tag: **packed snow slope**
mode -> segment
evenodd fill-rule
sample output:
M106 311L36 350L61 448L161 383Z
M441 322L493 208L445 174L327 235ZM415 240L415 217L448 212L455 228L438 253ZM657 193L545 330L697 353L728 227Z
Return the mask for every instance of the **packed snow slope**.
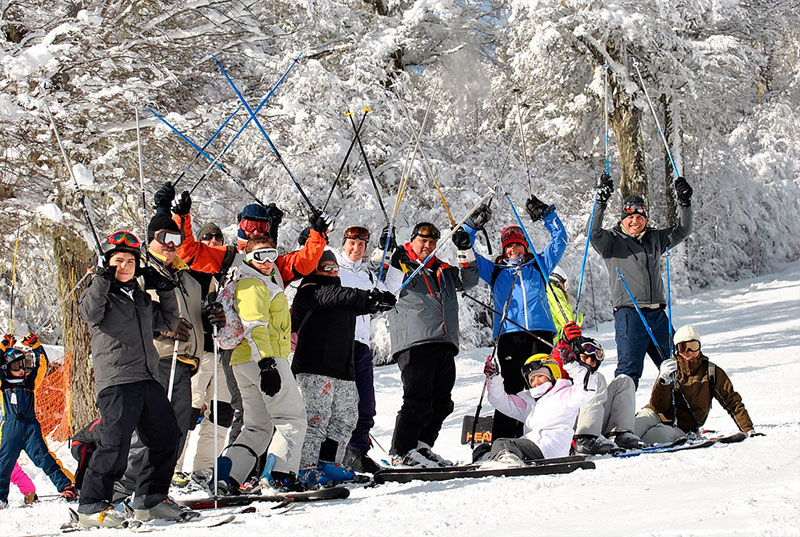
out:
M779 273L701 292L674 304L674 325L694 324L702 334L704 352L730 375L757 428L767 436L701 450L597 461L596 469L555 476L473 479L434 483L387 484L372 488L354 488L349 500L301 505L287 514L270 513L271 504L257 504L257 514L240 514L234 522L216 529L191 530L192 535L257 535L374 536L413 535L450 536L476 534L506 536L588 535L593 536L800 536L800 398L797 386L800 380L800 263L792 263ZM473 413L481 391L482 365L488 350L483 348L457 357L458 379L454 392L455 408L434 449L450 459L466 460L469 449L459 443L461 416ZM22 496L13 488L8 510L0 511L0 535L6 537L55 532L68 515L65 503L49 499L30 508L18 508ZM376 368L378 411L374 433L381 446L388 449L402 390L396 365ZM611 377L616 364L611 323L600 326L599 338L609 352L601 371ZM735 424L716 403L705 426L720 432L734 432ZM637 408L645 404L658 370L648 362L637 397ZM41 496L55 492L51 484L26 461L25 468L33 473ZM167 537L182 535L187 530L175 525L159 533ZM123 535L129 530L97 530L76 534ZM75 467L64 445L58 451L64 462ZM377 446L371 453L376 458L386 457Z

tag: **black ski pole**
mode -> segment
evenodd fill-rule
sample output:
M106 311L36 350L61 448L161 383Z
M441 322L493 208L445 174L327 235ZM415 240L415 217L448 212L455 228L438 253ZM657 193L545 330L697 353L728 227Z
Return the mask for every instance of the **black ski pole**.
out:
M554 348L554 344L550 341L544 339L520 324L511 319L506 318L505 321L514 325L541 342L549 346L550 348ZM462 291L462 296L469 299L493 313L497 315L503 315L491 306L475 298L464 291Z
M344 169L354 146L358 138L359 133L362 128L369 109L364 107L364 112L354 135L348 148L344 158L336 176L326 200L321 211L325 211ZM351 112L348 112L347 116L351 116Z
M356 138L365 164L374 189L380 207L388 224L390 220L382 199L377 183L375 179L360 137L360 129L356 127L352 114L348 114L353 129L356 134ZM364 108L365 112L370 110L368 108Z

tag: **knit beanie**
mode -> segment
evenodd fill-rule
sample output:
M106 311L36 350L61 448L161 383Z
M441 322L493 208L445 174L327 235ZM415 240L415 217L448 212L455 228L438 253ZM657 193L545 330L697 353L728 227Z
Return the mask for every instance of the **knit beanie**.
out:
M338 264L334 251L326 248L323 253L318 262L317 266L318 270L325 262L333 262Z
M201 240L206 234L211 233L218 234L222 235L222 232L218 225L212 222L209 222L200 228L197 234L198 240Z
M640 195L628 195L623 202L621 218L622 219L634 214L638 214L646 218L648 218L645 200Z

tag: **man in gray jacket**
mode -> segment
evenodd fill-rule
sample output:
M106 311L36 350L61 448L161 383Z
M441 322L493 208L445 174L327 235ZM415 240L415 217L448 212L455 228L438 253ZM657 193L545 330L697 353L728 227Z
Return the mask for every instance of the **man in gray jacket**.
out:
M459 352L459 331L457 291L471 288L477 284L479 278L475 255L471 248L470 237L462 228L451 236L458 251L459 266L453 267L434 256L400 293L396 308L389 312L392 353L400 368L403 385L403 403L398 413L390 452L393 463L414 466L444 466L453 464L434 453L431 449L440 432L443 422L455 407L451 395L456 375L454 356ZM415 226L410 241L395 251L386 276L386 287L393 293L435 249L441 233L432 223L420 223Z
M591 244L603 258L608 269L615 323L615 336L618 358L615 375L626 374L633 380L636 387L642 374L645 353L649 354L657 368L669 355L669 336L671 328L664 310L667 302L664 284L661 275L661 257L667 249L676 246L690 234L692 225L691 188L683 176L675 180L675 188L678 202L678 221L675 225L660 229L648 227L647 207L643 198L637 195L629 195L624 200L621 220L612 230L602 229L602 223L607 203L613 191L613 183L609 176L603 175L597 198L598 203L592 225ZM617 273L618 268L658 342L658 348L653 344L636 311L633 303Z

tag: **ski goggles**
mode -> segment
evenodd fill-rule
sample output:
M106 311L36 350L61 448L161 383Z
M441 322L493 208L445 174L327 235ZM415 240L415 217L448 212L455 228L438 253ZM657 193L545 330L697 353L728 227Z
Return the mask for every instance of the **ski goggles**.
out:
M245 259L246 262L254 262L261 263L269 261L270 262L275 262L278 256L278 252L276 248L267 247L265 248L260 248L252 251L246 254Z
M137 236L131 232L122 230L116 232L109 236L108 243L119 246L126 246L137 249L141 247L141 243Z
M182 243L183 239L182 234L174 231L168 230L160 230L153 236L161 245L167 246L171 243L175 247L179 247Z
M224 238L222 233L210 232L211 233L207 233L200 238L201 241L209 241L213 239L215 239L221 242L222 242Z
M344 240L350 239L357 240L361 240L368 244L370 237L370 231L364 227L360 226L350 226L344 230L344 234L343 236Z
M624 214L627 215L639 214L647 218L647 209L645 205L638 202L629 203L624 206L623 209Z
M243 218L240 223L239 226L241 230L248 234L258 233L259 234L265 234L269 232L270 228L270 222L267 220L254 220L246 218Z
M699 341L688 341L686 342L682 342L677 344L678 350L680 353L691 352L698 352L701 346Z
M24 369L32 369L34 365L35 361L33 353L29 351L27 352L17 349L11 349L6 352L4 359L9 370L14 371L20 371Z
M411 236L411 240L418 236L424 238L433 239L431 240L438 241L440 238L440 232L438 228L431 224L418 224L414 229Z
M604 358L604 350L600 346L595 344L591 342L585 342L581 344L581 354L593 357L597 362L601 362Z
M322 271L327 272L331 272L338 271L339 269L339 265L334 263L329 263L320 267Z

